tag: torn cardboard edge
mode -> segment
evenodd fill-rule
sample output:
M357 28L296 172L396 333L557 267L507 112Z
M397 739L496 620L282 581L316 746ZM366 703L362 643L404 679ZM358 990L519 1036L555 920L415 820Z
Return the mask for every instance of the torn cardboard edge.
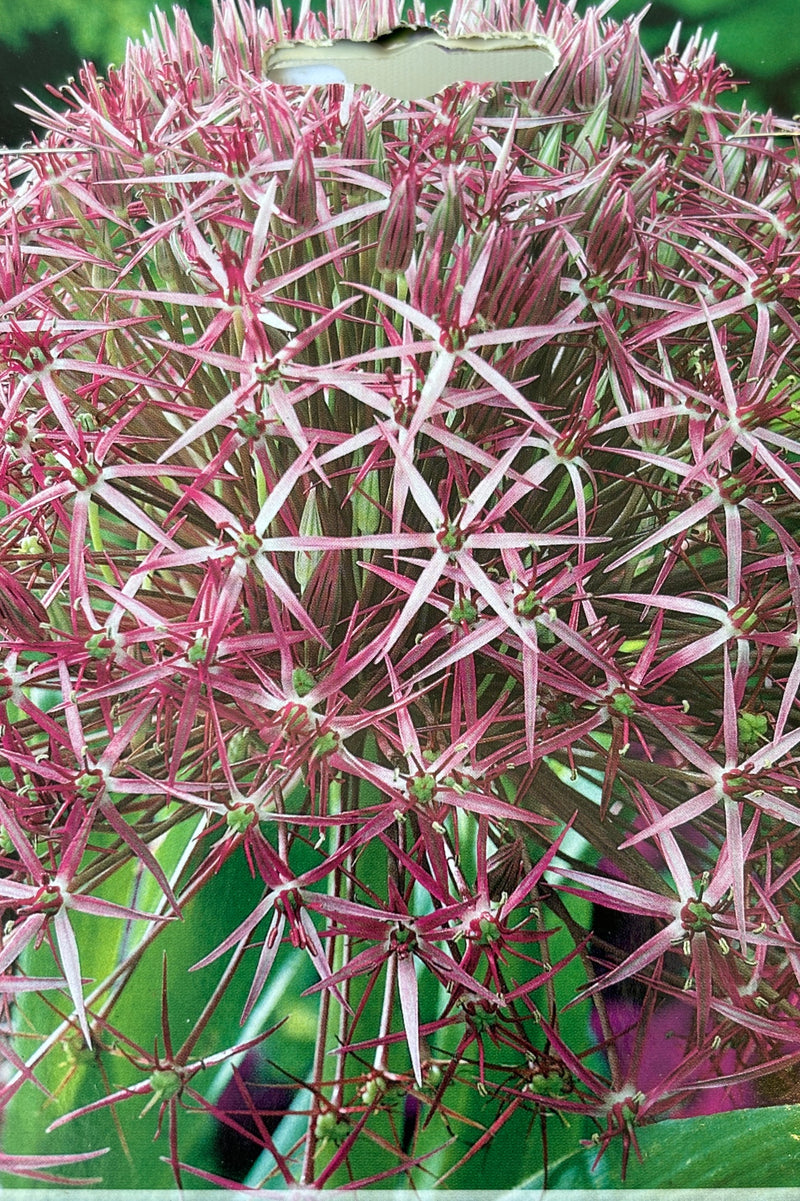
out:
M548 36L526 32L498 33L490 32L458 37L446 37L430 27L397 29L373 41L352 41L347 39L285 42L276 45L266 63L267 78L280 85L319 85L340 84L367 85L399 100L410 101L426 98L451 85L469 83L531 82L548 76L559 63L559 49Z

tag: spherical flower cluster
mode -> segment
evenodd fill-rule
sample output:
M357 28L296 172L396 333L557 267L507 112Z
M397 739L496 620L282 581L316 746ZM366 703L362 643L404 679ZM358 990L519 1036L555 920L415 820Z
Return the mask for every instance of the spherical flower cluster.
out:
M62 94L67 111L39 110L40 139L5 161L0 229L0 598L2 986L19 1039L3 1043L10 1128L39 1107L55 1125L91 1113L124 1117L137 1095L169 1117L171 1173L231 1183L190 1148L189 1107L239 1130L263 1152L259 1180L308 1184L444 1177L501 1137L507 1122L560 1112L601 1149L656 1118L687 1111L723 1075L742 1104L800 1045L798 911L800 572L800 182L788 123L719 106L728 75L699 40L650 62L632 20L618 24L560 1L455 0L449 34L525 29L548 34L561 51L558 69L538 83L451 86L431 99L404 103L362 86L277 87L264 71L271 48L284 37L374 37L400 21L393 4L335 3L326 20L218 0L213 48L201 46L180 10L173 30L163 17L104 79L88 66ZM304 1132L282 1144L234 1064L257 1044L296 1095ZM281 987L289 1006L312 1005L316 1020L306 1067L281 1063L275 979L301 961L312 971ZM220 873L255 899L215 915L213 944L182 957ZM587 937L588 902L642 921L632 947ZM669 1012L685 1053L666 1075L649 1070ZM203 1082L214 1066L242 1084L234 1115ZM175 1046L169 1012L205 987ZM615 990L627 983L637 999L625 1022L614 1016ZM18 1170L47 1171L47 1137ZM151 1024L128 1002L147 996Z

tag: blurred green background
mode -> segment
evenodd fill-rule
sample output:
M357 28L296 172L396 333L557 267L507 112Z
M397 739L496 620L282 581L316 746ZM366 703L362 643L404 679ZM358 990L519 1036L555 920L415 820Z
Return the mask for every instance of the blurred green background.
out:
M43 97L45 83L60 84L76 73L82 60L88 58L103 66L122 59L127 38L139 36L156 4L152 0L23 0L0 0L0 142L10 146L21 144L31 127L30 117L16 111L15 104L24 102L23 87ZM705 33L718 32L718 57L732 68L735 78L750 82L729 98L729 106L738 108L744 96L750 108L762 111L768 108L786 118L800 113L800 0L658 0L650 6L642 25L645 44L652 56L660 53L677 21L683 21L683 45L689 32L701 25ZM184 0L197 30L206 40L211 36L212 0ZM613 14L618 20L645 7L640 0L619 0ZM578 11L589 8L589 0L579 0Z

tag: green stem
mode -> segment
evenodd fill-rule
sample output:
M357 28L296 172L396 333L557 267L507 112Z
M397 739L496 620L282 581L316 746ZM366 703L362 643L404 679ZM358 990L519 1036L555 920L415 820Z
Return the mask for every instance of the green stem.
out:
M105 552L100 521L99 509L96 503L90 499L87 506L88 522L92 547L94 551L103 555ZM100 570L106 582L113 586L116 582L115 575L107 563L100 563Z

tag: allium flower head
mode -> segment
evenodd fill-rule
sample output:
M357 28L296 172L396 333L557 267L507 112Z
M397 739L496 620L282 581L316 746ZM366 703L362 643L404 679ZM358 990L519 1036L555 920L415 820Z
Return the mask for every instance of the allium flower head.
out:
M632 1124L668 1114L717 1069L749 1081L798 1051L797 855L800 646L799 182L788 123L719 107L728 76L698 39L652 63L640 49L636 21L610 22L607 4L578 19L571 4L457 1L443 26L450 35L517 29L550 35L562 58L547 80L511 85L456 85L425 101L401 102L364 86L278 87L264 72L272 48L284 38L372 38L400 23L396 6L334 3L326 18L219 0L212 48L201 45L178 9L102 78L91 66L61 92L67 110L37 109L38 140L5 160L0 235L0 586L2 734L0 892L7 916L0 971L52 976L61 986L53 1030L20 1061L3 1096L18 1105L46 1079L59 1038L72 1026L101 1065L65 1109L76 1115L147 1094L169 1115L171 1171L180 1180L185 1098L233 1126L197 1074L256 1045L258 1030L219 1043L212 1016L231 994L251 1025L281 965L303 960L319 1032L307 1066L284 1070L308 1124L304 1143L281 1145L248 1110L247 1137L266 1149L261 1176L308 1184L423 1177L424 1163L441 1178L491 1142L508 1120L560 1111L630 1145ZM222 867L257 885L255 898L194 958L208 991L177 1050L168 1033L186 965L166 968L152 1030L136 1034L116 1014L148 948L188 931ZM613 985L636 980L655 1026L662 993L690 1010L684 1067L620 1109L625 1081L598 975L575 1021L575 966L591 983L592 959ZM588 943L572 894L652 922L637 952ZM598 1008L609 1075L591 1058L590 1003ZM98 969L92 941L114 928L115 957ZM427 1121L401 1121L386 1099L392 1090ZM486 1096L510 1103L501 1120Z

